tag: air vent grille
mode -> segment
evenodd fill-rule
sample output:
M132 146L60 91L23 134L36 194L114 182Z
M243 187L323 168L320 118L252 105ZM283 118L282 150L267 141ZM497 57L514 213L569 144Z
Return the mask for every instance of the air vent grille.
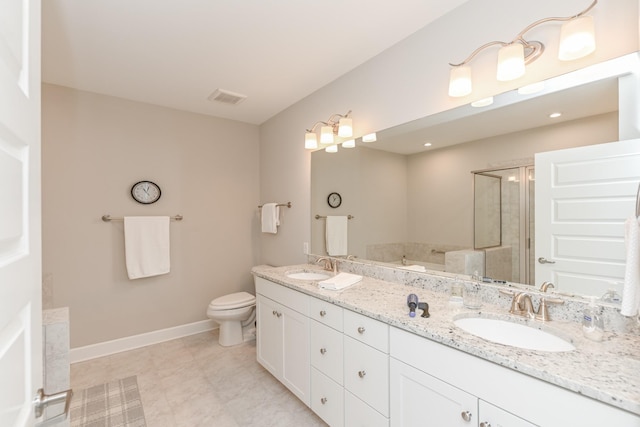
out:
M225 90L220 89L216 89L210 96L209 94L208 100L214 102L219 102L232 105L236 105L240 103L247 98L245 95L240 94Z

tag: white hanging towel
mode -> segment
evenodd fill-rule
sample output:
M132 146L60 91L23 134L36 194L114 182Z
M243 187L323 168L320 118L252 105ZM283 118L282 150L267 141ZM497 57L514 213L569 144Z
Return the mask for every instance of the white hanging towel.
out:
M279 219L279 208L276 203L267 203L262 206L261 211L261 225L263 233L268 233L277 234L277 228L280 224Z
M629 218L625 222L626 265L621 307L621 314L625 316L637 316L640 305L640 229L639 218L634 216Z
M348 232L347 223L348 225L348 220L347 216L326 216L326 245L327 253L332 256L346 256L348 251L347 246Z
M170 272L170 239L169 235L170 221L169 216L163 217L159 216L151 217L137 216L139 217L124 217L125 251L126 263L129 280L165 274Z

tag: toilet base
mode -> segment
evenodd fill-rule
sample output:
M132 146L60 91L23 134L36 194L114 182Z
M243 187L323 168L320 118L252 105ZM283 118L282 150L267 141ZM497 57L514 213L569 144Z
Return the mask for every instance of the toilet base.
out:
M255 326L251 325L243 328L241 322L237 321L229 321L225 322L222 322L219 327L219 337L218 341L220 345L225 347L237 345L247 341L255 340L256 334Z

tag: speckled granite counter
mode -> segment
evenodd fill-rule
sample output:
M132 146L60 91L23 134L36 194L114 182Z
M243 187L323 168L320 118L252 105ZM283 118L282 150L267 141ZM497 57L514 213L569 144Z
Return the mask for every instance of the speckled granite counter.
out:
M318 289L317 282L291 279L286 276L287 272L298 270L321 271L316 265L304 264L284 267L258 266L253 268L252 274L381 321L475 356L628 411L640 415L640 337L637 333L605 332L604 342L593 342L583 337L580 324L574 321L554 320L543 325L539 322L516 318L508 313L508 298L504 298L504 304L484 303L481 309L473 311L449 306L447 293L395 283L365 276L361 282L341 291ZM457 316L477 315L521 321L542 329L549 329L572 342L577 350L558 353L527 350L493 343L474 336L456 327L453 322ZM408 293L416 293L420 300L429 302L431 318L409 317L406 300Z

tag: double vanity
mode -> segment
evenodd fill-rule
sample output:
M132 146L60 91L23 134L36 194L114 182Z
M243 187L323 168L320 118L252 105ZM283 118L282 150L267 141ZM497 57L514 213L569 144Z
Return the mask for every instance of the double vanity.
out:
M280 267L258 266L253 268L257 297L257 360L300 399L331 426L410 426L417 425L493 427L550 426L640 426L640 341L637 324L617 325L615 332L608 329L602 342L593 342L583 338L578 318L583 304L567 298L566 304L549 307L551 321L543 322L508 313L514 294L522 290L482 284L482 308L473 311L450 305L448 291L452 278L341 260L340 270L364 276L362 281L341 291L320 289L317 282L333 273L313 264ZM430 317L421 317L422 309L410 318L406 298L412 292L429 305ZM530 291L536 307L544 294Z

